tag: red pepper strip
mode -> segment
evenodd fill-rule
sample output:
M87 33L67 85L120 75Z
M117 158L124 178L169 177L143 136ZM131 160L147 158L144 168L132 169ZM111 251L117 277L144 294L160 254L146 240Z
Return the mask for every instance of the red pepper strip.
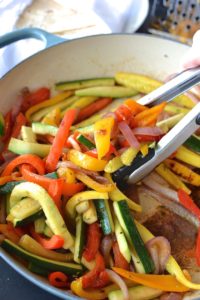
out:
M64 181L63 186L62 194L67 197L70 197L77 193L82 191L83 189L84 191L85 185L82 183L69 183L65 182Z
M200 208L196 205L192 199L184 190L180 189L178 191L178 197L181 204L187 209L191 212L200 220Z
M97 158L98 158L98 154L96 148L95 149L89 150L85 152L84 153L92 157Z
M162 137L162 135L155 136L145 135L141 135L135 134L135 136L139 142L144 142L159 141Z
M32 237L46 249L52 250L54 249L58 249L62 247L64 243L64 239L60 236L58 235L54 235L49 239L43 238L40 234L36 233L33 227L31 227L30 230Z
M117 267L127 270L129 270L129 264L122 254L121 254L117 240L116 242L114 242L112 247L113 249L114 259L115 267Z
M5 168L1 175L2 176L7 176L11 174L16 167L22 164L29 164L32 166L37 170L38 174L43 175L45 174L45 167L44 162L42 159L35 155L31 154L23 154L25 155L21 155L12 160Z
M21 93L20 97L22 97L22 103L20 109L23 113L29 108L33 105L35 105L46 100L50 98L50 92L49 88L43 87L35 91L31 92L27 89L23 89Z
M67 275L62 272L56 271L58 272L53 272L48 275L48 279L50 283L52 286L61 288L64 287L69 287L69 280Z
M17 138L20 133L21 129L21 127L27 123L27 120L25 116L20 112L17 116L16 119L11 135L11 137Z
M92 261L95 257L98 251L100 246L101 236L101 232L99 224L96 222L92 224L91 223L88 227L87 234L87 240L86 247L83 253L83 257L88 261Z
M126 106L122 104L123 105L121 105L115 110L115 114L117 118L118 123L119 122L126 121L127 124L129 124L133 118L133 115L130 109Z
M56 168L57 164L62 153L62 150L67 139L69 135L70 128L73 123L75 119L77 114L77 110L73 109L71 109L65 113L63 120L62 120L57 133L55 137L49 153L46 160L46 170L49 172L53 172Z
M85 119L89 117L95 113L102 109L112 102L112 98L99 98L101 99L97 100L93 103L92 103L84 108L80 111L77 118L76 123L80 122Z
M197 238L196 245L195 253L197 265L200 266L200 227L199 229Z
M7 238L13 242L17 244L19 241L20 237L16 232L14 229L13 225L9 223L10 224L0 224L0 233L1 233Z
M4 118L4 123L5 121L4 128L4 134L2 138L1 137L2 142L6 143L10 137L12 129L13 122L12 121L12 112L11 110L7 112Z
M63 187L64 181L61 177L60 179L55 180L50 183L49 185L48 192L51 197L54 201L56 205L60 212L62 212L62 202L61 198Z
M110 147L109 150L105 156L106 160L109 160L112 153L113 154L116 156L120 155L119 154L115 147L111 144L110 143Z
M86 289L87 288L101 288L108 284L110 282L109 277L105 270L105 264L104 260L102 256L98 251L95 257L95 265L94 269L82 276L82 287Z

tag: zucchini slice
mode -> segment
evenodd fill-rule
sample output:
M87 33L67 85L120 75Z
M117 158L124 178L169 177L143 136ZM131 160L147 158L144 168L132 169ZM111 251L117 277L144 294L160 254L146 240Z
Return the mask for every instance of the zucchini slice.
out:
M194 134L188 138L184 144L187 147L196 152L200 153L200 137Z
M114 224L113 222L111 213L108 201L107 199L97 199L99 200L95 200L94 202L96 209L98 218L100 222L102 230L104 234L104 235L108 235L114 232Z
M76 235L74 249L74 261L78 263L81 263L81 259L85 243L86 231L86 225L83 221L83 219L81 215L78 215L76 219Z
M106 85L107 86L112 86L116 83L115 82L114 78L110 77L105 77L103 78L95 78L83 79L79 80L67 81L59 82L55 84L55 89L58 90L68 90L79 89L89 87Z
M125 235L133 249L137 252L136 253L141 261L142 264L146 273L152 273L154 270L154 265L152 260L149 254L139 233L136 226L126 201L124 200L120 200L122 201L113 202L114 210Z
M13 254L25 260L43 268L50 271L56 271L54 270L60 271L73 277L75 277L79 276L83 273L83 269L81 265L73 263L68 263L57 261L52 260L38 256L27 251L18 246L6 238L2 243L1 246L2 248L11 254Z
M80 96L89 96L104 97L121 98L134 96L139 93L132 88L119 86L97 86L95 87L90 87L78 90L75 91L75 95Z

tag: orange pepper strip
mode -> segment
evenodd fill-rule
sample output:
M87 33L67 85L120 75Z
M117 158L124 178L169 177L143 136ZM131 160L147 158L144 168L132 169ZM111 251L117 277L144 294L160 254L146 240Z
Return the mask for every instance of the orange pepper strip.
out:
M134 115L135 115L143 111L148 109L149 108L145 106L138 103L136 103L138 102L132 99L128 99L124 101L124 103L127 107L128 105L128 107Z
M8 175L6 176L0 177L0 185L3 185L7 183L8 182L15 180L19 179L18 178L14 176L14 174L10 175Z
M61 288L66 287L66 289L69 285L68 276L62 272L58 271L57 272L53 272L48 275L48 279L49 281L52 286Z
M137 283L150 287L158 289L165 291L174 292L185 292L189 290L189 288L188 288L182 284L172 275L161 275L143 274L127 271L123 269L114 267L112 269L121 276L134 282Z
M153 125L151 124L155 121L156 122L159 115L163 110L166 105L166 102L164 102L160 104L148 109L141 112L136 115L134 119L135 124L139 127L140 126L144 126Z
M37 170L38 174L43 175L45 174L45 167L44 162L42 159L35 155L31 154L23 154L25 155L21 155L12 160L5 168L1 175L2 176L7 176L11 174L16 167L22 164L29 164L31 165Z
M56 179L56 180L51 182L49 186L48 191L49 194L54 201L57 207L62 214L62 202L61 197L63 188L64 180L65 179L59 178L61 179Z
M77 110L73 109L69 110L65 113L63 120L62 120L57 133L54 139L49 153L46 160L46 170L49 172L53 172L56 168L57 164L62 153L63 148L67 139L69 135L70 128L73 123L75 119L77 114Z

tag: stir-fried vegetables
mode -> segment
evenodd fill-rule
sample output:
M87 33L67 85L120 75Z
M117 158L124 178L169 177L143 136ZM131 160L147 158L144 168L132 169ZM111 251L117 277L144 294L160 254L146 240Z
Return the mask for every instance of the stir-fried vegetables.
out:
M112 178L113 173L122 167L131 165L138 156L144 158L158 142L194 105L191 99L185 95L178 96L171 104L161 103L150 108L137 103L134 98L136 94L147 93L160 86L160 82L142 75L119 72L112 78L98 78L59 83L55 84L56 95L52 97L50 88L42 87L35 91L23 90L20 95L20 106L0 115L0 132L1 140L4 145L1 156L0 194L2 198L0 204L0 239L2 248L27 262L29 270L47 278L50 284L58 288L69 289L76 295L88 299L132 299L133 294L137 299L153 299L166 292L186 293L191 290L200 290L200 285L191 281L188 271L182 268L171 254L170 241L164 235L155 237L144 225L137 221L143 214L143 205L140 201L136 191L137 187L144 185L157 195L155 199L161 195L170 201L174 201L196 219L195 225L199 226L200 209L196 201L195 193L200 185L199 167L200 169L199 138L198 133L194 135L170 157L160 164L151 175L135 186L134 195L127 194L127 190L120 190ZM198 230L194 257L198 266L200 265L200 234Z

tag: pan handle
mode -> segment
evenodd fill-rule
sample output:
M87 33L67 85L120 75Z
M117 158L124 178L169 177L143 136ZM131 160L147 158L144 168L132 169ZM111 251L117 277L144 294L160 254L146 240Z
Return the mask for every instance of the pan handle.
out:
M29 38L33 38L44 41L45 43L45 48L47 48L62 42L66 41L66 39L64 39L55 35L49 33L41 29L37 28L26 28L22 29L16 30L10 33L8 33L0 37L0 48L2 48L8 45L17 41Z

